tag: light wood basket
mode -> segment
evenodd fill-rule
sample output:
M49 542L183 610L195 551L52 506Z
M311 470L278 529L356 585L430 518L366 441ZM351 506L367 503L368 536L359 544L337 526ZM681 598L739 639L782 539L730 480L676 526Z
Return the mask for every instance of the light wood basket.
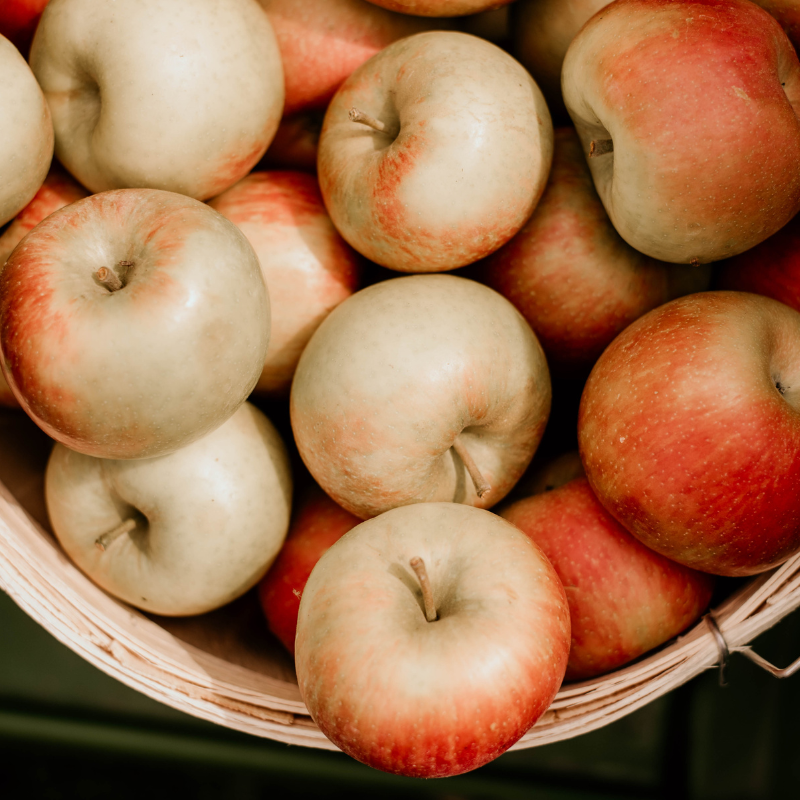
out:
M300 697L291 660L267 631L252 594L217 612L189 619L168 619L145 615L110 597L88 580L64 555L48 529L43 496L43 472L51 442L20 412L0 412L0 586L34 619L59 640L95 666L133 688L176 709L237 730L291 744L336 750L313 723ZM596 679L563 686L549 710L515 746L515 750L558 741L599 728L634 711L719 663L720 651L711 627L702 620L683 636L633 665ZM800 554L777 569L752 579L713 612L730 651L747 650L746 644L800 605Z

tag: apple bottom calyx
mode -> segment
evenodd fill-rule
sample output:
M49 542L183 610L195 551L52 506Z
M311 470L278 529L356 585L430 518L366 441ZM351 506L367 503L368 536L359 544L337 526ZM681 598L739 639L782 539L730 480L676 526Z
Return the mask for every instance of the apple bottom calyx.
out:
M432 622L438 620L438 615L433 598L433 593L426 567L422 558L417 556L412 558L409 562L419 581L422 592L425 614L427 621Z

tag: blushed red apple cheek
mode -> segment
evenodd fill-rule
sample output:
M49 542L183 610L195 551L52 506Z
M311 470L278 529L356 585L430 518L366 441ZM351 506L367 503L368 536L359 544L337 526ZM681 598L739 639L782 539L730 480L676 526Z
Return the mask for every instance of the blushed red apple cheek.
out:
M263 138L255 141L241 143L238 147L231 147L228 154L221 157L210 173L210 177L202 194L205 198L218 194L245 176L258 162L266 148L267 136Z

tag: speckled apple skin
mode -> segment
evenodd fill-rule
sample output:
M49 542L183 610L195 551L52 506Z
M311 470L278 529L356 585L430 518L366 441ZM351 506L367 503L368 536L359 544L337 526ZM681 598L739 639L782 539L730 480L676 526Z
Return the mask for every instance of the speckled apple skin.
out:
M208 204L235 224L244 233L258 257L270 295L271 313L270 341L265 363L254 391L270 395L288 395L293 375L302 352L313 333L329 312L358 289L362 268L362 260L337 232L326 212L315 176L290 171L254 172Z
M580 406L578 428L580 452L590 484L605 508L646 546L682 564L714 574L742 576L758 573L780 564L800 547L800 314L779 302L748 293L711 292L687 296L650 312L621 333L599 359L586 384Z
M68 555L95 583L122 600L150 612L169 616L201 614L230 602L256 584L273 561L286 537L291 507L292 479L286 448L268 418L247 402L223 425L205 437L170 455L133 461L93 458L56 444L46 470L46 500L53 529ZM132 517L137 520L137 529L114 540L103 552L95 544L96 539Z
M410 36L386 48L353 73L337 92L326 113L319 145L318 173L324 201L339 232L360 252L381 265L404 272L439 272L472 263L497 249L524 225L542 194L552 159L552 124L542 93L521 65L494 44L463 33L437 31ZM352 107L399 128L397 138L348 119Z
M563 64L562 87L566 105L588 154L592 140L613 139L614 152L589 159L597 190L617 230L630 245L655 258L678 263L704 263L735 255L757 244L783 226L800 208L800 64L789 40L773 17L747 0L618 0L593 17L573 40Z
M249 395L263 367L269 336L269 302L258 259L243 234L231 223L206 205L181 195L149 189L132 189L96 194L52 213L15 248L0 276L0 343L5 377L24 409L45 432L68 447L91 455L110 458L141 458L164 454L185 445L222 424ZM131 261L123 288L112 292L94 277L103 265L124 276L120 261Z
M45 179L53 155L54 135L50 112L42 92L30 68L13 44L0 35L0 226L9 221L30 201Z
M507 244L479 265L476 276L509 299L530 323L545 352L552 373L567 376L585 376L600 354L622 329L649 310L681 294L709 288L711 267L665 264L634 250L617 234L597 194L576 133L573 128L556 129L553 165L546 189L530 220Z
M449 503L437 503L398 508L354 528L327 551L312 572L301 599L296 646L296 660L299 689L313 718L325 734L347 754L375 768L414 777L444 777L472 770L496 757L517 741L550 705L563 679L569 648L569 612L562 585L544 555L522 532L490 512ZM412 557L421 557L428 572L439 619L429 623L424 615L419 584L408 563Z
M530 327L508 301L481 284L451 275L421 275L392 279L360 291L340 305L323 321L301 357L291 391L291 421L300 454L316 481L338 503L361 518L373 517L395 506L421 502L449 501L487 508L503 498L526 469L540 441L550 409L551 389L545 357ZM450 448L459 438L492 488L480 498L462 462Z
M158 188L204 200L223 191L247 174L262 157L279 124L284 101L283 68L271 23L255 0L117 0L112 3L98 3L93 0L52 0L44 10L31 50L30 62L52 112L58 159L79 181L93 192L132 187Z
M292 518L286 540L272 566L260 583L258 589L259 599L269 627L290 653L294 656L298 614L301 597L310 574L323 554L346 533L363 521L341 508L317 486L312 486L294 505Z
M712 595L714 580L710 575L687 568L645 547L612 518L596 498L585 478L578 478L549 492L522 499L500 510L500 515L528 535L544 552L564 586L570 608L571 644L566 680L579 680L602 674L617 668L676 636L695 622L707 607Z

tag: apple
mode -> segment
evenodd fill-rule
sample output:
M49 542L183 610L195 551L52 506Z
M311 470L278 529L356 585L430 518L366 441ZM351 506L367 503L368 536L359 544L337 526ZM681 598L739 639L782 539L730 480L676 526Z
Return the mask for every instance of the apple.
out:
M22 209L13 221L0 236L0 267L4 264L15 247L36 225L56 210L88 196L87 191L62 170L57 164L53 164L43 183L29 203Z
M497 249L520 229L532 212L544 188L552 157L552 124L542 95L524 68L496 46L464 33L436 31L409 37L390 45L353 73L337 92L326 113L319 145L318 172L323 197L334 224L351 246L380 265L405 272L439 272L472 263Z
M374 4L390 10L410 15L451 17L455 16L470 15L489 10L493 10L512 2L512 0L369 0Z
M291 115L303 111L324 109L342 82L358 67L386 46L404 37L447 24L443 21L418 19L386 10L363 0L259 0L275 31L284 67L286 97L284 114Z
M588 480L606 510L647 547L687 566L720 575L743 576L758 573L780 564L800 548L800 314L775 300L742 292L710 292L686 296L653 310L623 331L600 357L585 386L578 418L579 447Z
M263 155L278 126L283 109L283 72L277 44L270 22L255 0L116 0L113 4L88 0L51 0L44 12L31 49L30 63L52 110L57 157L78 180L93 192L132 187L158 188L204 199L218 194L246 175Z
M93 195L56 211L39 224L13 251L0 275L0 347L4 374L22 407L47 434L76 451L107 458L142 458L164 454L185 445L222 424L249 395L263 367L269 336L269 301L257 257L242 232L204 203L178 194L149 189L127 189Z
M551 390L545 357L530 327L507 300L479 283L451 275L418 275L391 279L359 291L336 308L320 325L302 355L293 381L290 403L292 427L300 455L317 483L340 505L360 518L373 517L398 505L446 500L486 508L502 499L525 471L541 438L549 414Z
M544 494L529 496L501 509L500 515L528 535L544 552L564 586L570 610L571 626L571 644L566 680L579 680L606 673L623 665L676 636L699 618L710 602L714 583L713 577L678 564L645 547L613 519L598 501L585 478L577 478Z
M754 0L756 4L762 7L774 17L785 31L795 48L800 44L800 4L795 0Z
M595 13L609 4L610 0L518 0L510 6L511 12L510 30L513 36L512 53L529 71L542 90L554 117L563 118L567 116L561 93L561 73L563 61L569 45L581 28Z
M301 596L311 572L324 553L346 533L363 521L341 508L317 486L313 485L296 502L285 543L272 566L259 584L259 600L269 627L290 653L294 656L297 621Z
M646 254L665 261L697 264L733 256L759 243L788 222L800 208L800 64L788 38L770 15L747 0L717 0L700 4L686 0L617 0L588 22L570 45L563 65L562 84L565 103L581 138L599 195L616 229L629 244Z
M272 424L257 408L245 402L219 429L171 454L148 459L130 460L100 459L75 452L57 443L46 469L46 501L53 530L67 554L94 582L119 599L152 613L173 616L201 614L228 603L256 584L273 561L286 537L291 507L292 478L286 448Z
M0 226L9 221L30 201L45 179L53 153L54 137L50 113L44 97L29 67L16 48L4 37L0 35Z
M567 602L560 581L542 552L519 530L490 512L449 503L426 503L394 509L351 530L325 553L311 574L300 602L296 647L297 678L301 694L316 724L337 746L356 759L381 770L417 777L444 777L472 770L496 757L518 740L550 705L562 681L568 655L570 632Z
M17 48L23 56L27 56L28 51L41 14L49 0L4 0L0 5L0 35L10 40Z
M715 265L715 288L755 293L776 299L800 312L800 217L795 217L787 225L760 244L749 250Z
M528 321L542 344L552 373L569 376L586 375L603 350L621 330L644 313L684 292L706 290L710 282L710 267L667 264L646 256L630 247L615 231L595 190L578 137L572 128L556 129L553 165L546 189L530 220L512 240L482 263L475 276L508 298Z
M316 173L319 136L321 131L323 113L316 111L299 113L282 119L275 135L261 162L264 168L300 170Z
M252 173L208 204L239 227L253 247L258 258L269 293L272 312L270 340L265 363L255 391L267 394L287 394L300 356L312 334L329 312L358 288L361 270L360 258L339 235L326 213L315 177L304 173L284 171Z

